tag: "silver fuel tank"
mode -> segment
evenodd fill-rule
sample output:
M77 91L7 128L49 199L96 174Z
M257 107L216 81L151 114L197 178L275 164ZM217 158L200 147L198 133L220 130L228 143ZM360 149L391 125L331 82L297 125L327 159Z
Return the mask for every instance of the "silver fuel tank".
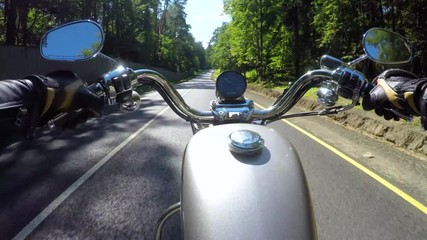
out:
M260 239L264 240L281 239L316 239L316 233L314 220L304 174L298 157L292 145L274 130L265 126L245 124L227 124L204 129L193 136L187 147L183 164L183 180L181 202L181 209L184 240L192 239L196 240L207 239ZM238 130L248 130L258 133L264 140L264 146L259 153L249 155L233 153L229 150L229 135Z

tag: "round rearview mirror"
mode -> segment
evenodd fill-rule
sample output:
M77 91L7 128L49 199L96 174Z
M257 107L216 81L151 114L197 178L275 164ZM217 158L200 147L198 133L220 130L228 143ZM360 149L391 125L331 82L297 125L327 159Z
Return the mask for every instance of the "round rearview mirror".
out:
M42 38L40 45L40 50L41 54L45 59L63 61L73 61L86 60L95 56L102 48L104 40L104 33L101 27L95 22L88 20L82 20L69 23L58 27L47 32Z
M374 28L367 31L364 35L363 39L363 43L364 50L368 57L372 60L378 63L385 64L397 64L406 63L410 61L412 57L411 49L406 39L402 36L393 32L380 28Z

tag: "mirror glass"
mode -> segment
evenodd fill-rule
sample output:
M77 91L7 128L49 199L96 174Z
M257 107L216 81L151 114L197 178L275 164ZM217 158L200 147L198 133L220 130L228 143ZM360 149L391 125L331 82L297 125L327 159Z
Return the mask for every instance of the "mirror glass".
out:
M364 36L363 41L363 45L365 52L369 58L378 63L387 64L393 64L406 63L410 61L412 57L410 47L408 43L405 38L400 35L390 31L384 29L378 28L374 28L367 31Z
M104 38L104 34L102 29L96 22L84 20L86 21L78 21L67 24L54 29L46 33L43 37L40 44L40 50L42 55L45 59L52 60L73 61L90 59L96 55L102 49Z

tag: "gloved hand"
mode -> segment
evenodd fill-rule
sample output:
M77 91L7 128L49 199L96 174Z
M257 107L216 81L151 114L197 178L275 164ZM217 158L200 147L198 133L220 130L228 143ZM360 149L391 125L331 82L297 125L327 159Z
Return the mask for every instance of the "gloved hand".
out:
M47 76L40 76L34 75L29 77L33 82L40 81L47 88L46 95L46 99L43 107L40 111L40 116L38 120L38 126L45 125L48 121L58 117L62 113L66 113L68 114L56 122L60 122L60 127L64 129L74 127L79 124L86 122L89 118L102 116L104 101L95 94L88 90L80 78L74 73L70 71L58 71L45 75Z
M57 71L45 76L33 75L22 79L4 80L0 81L0 132L2 133L0 137L0 146L6 145L14 141L23 135L29 138L33 137L35 128L45 125L50 120L55 119L56 126L63 128L69 128L86 121L89 117L101 117L104 105L104 101L85 87L83 83L77 75L69 71ZM56 121L59 116L64 116L60 121Z
M364 110L371 110L375 109L375 111L379 116L383 116L387 120L393 119L396 120L403 118L407 120L411 118L411 116L422 116L422 125L424 129L427 129L426 109L422 100L427 81L427 79L417 78L417 76L409 72L398 69L391 69L380 74L374 81L375 86L364 98L362 104Z

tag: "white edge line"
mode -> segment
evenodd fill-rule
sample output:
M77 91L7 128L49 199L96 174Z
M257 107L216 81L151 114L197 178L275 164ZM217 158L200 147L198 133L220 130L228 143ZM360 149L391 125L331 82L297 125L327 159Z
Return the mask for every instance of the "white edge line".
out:
M165 112L171 108L166 107L153 118L143 126L136 131L104 157L77 180L61 194L53 201L41 212L29 223L11 240L23 240L27 237L58 207L73 193L86 181L106 163L116 154L137 136L142 132L158 118ZM189 89L181 96L185 96L191 89Z

